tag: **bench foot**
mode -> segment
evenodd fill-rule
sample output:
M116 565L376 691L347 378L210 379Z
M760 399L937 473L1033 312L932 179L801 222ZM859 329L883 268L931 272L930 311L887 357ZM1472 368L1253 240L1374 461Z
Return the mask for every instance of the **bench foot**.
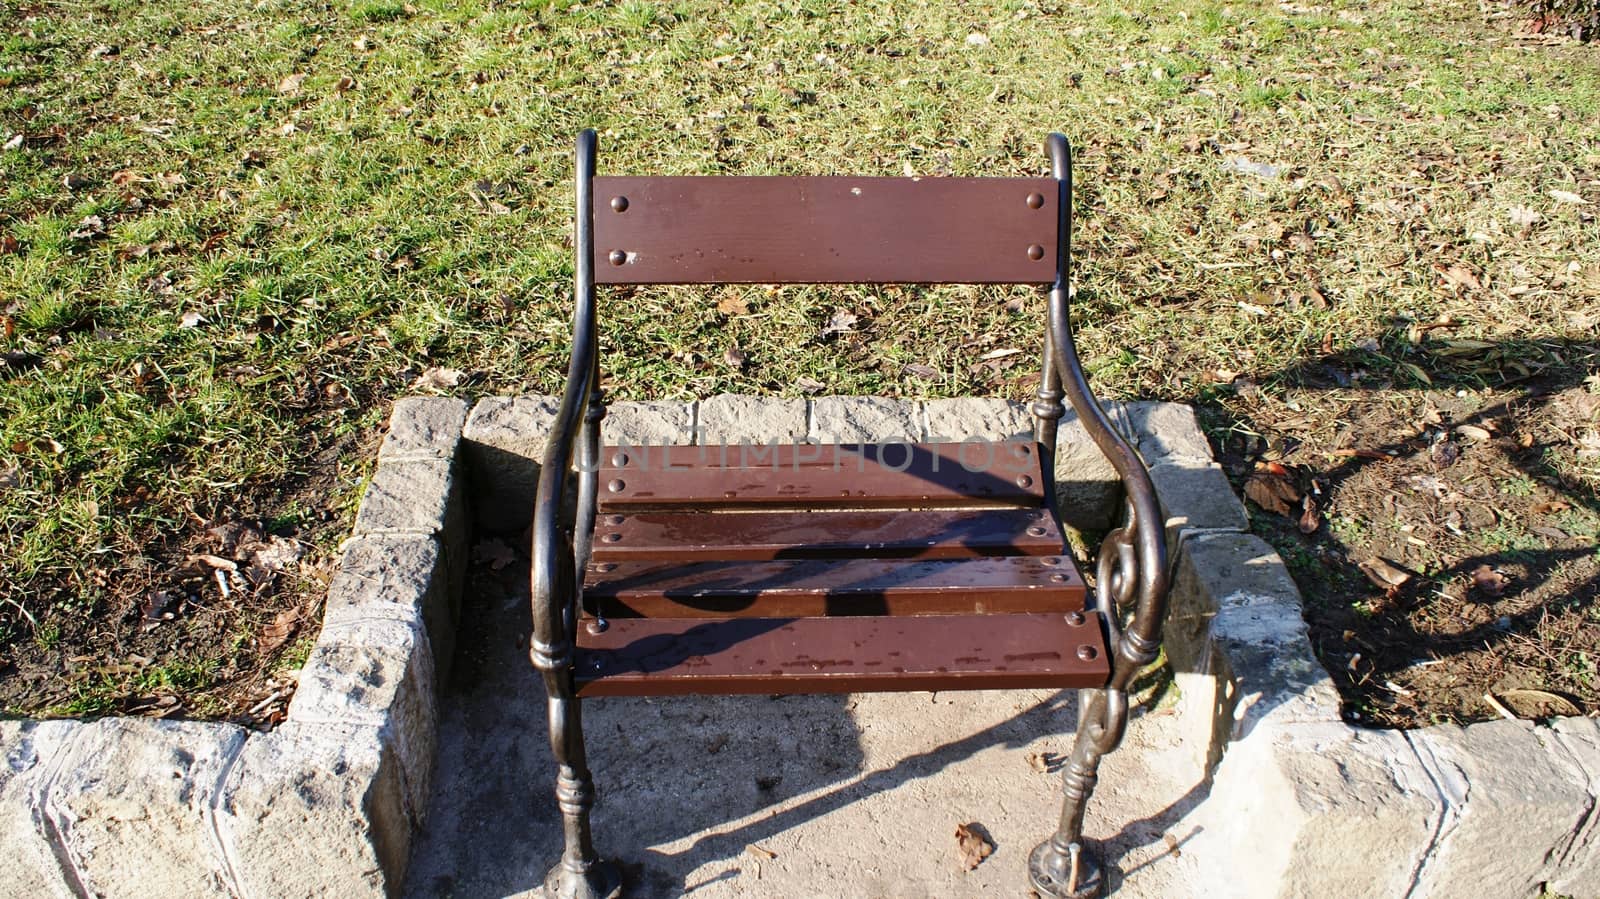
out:
M621 894L621 882L620 869L615 863L607 861L594 861L586 869L579 871L570 869L564 865L558 865L549 872L544 883L544 895L550 899L615 899Z
M1028 869L1030 885L1041 899L1094 899L1103 895L1104 889L1103 867L1094 853L1077 841L1061 847L1053 840L1047 840L1034 848L1030 855Z

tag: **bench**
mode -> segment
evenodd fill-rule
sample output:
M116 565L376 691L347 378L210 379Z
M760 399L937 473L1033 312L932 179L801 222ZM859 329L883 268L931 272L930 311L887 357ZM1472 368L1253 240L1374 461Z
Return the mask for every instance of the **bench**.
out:
M532 529L533 661L545 685L566 849L546 883L553 896L595 899L620 892L618 867L597 854L588 822L596 791L585 759L581 700L613 695L760 694L1051 687L1080 689L1078 735L1064 774L1059 828L1029 855L1029 884L1042 897L1088 897L1103 892L1102 863L1082 838L1083 815L1103 756L1116 748L1127 724L1129 682L1158 656L1169 574L1155 492L1140 458L1099 409L1081 369L1068 320L1071 209L1070 148L1061 135L1049 136L1050 178L596 177L596 135L586 130L577 140L574 339L568 379L543 460ZM1048 287L1048 316L1033 439L985 446L964 443L602 446L596 295L598 285L719 283L1000 283ZM1065 397L1127 489L1124 516L1099 549L1092 592L1074 565L1059 520L1052 468Z

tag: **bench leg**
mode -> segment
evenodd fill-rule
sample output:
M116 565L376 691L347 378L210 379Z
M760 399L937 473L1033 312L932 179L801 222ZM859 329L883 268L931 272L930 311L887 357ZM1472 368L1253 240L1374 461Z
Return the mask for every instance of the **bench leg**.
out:
M563 822L565 847L561 861L547 876L545 887L547 894L555 899L609 899L620 893L620 872L615 863L601 860L594 847L590 827L590 813L595 801L595 789L586 761L581 721L581 700L574 696L551 696L548 703L551 745L558 764L556 795Z
M1097 782L1100 761L1120 740L1126 719L1126 696L1118 690L1081 690L1078 728L1073 751L1063 775L1063 806L1058 830L1051 838L1035 847L1029 858L1029 883L1042 899L1089 899L1103 895L1105 886L1102 862L1097 853L1083 844L1082 832L1085 809Z

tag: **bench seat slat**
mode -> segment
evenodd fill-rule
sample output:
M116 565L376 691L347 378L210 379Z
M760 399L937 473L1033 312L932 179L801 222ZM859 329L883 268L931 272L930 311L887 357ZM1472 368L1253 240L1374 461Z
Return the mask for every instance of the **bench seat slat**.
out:
M939 443L866 445L850 444L810 444L779 446L725 445L695 446L607 447L601 456L599 511L681 507L712 508L758 506L796 508L899 508L1013 506L1037 507L1043 505L1043 483L1036 445L1026 442L1012 441L992 444Z
M723 616L791 617L837 615L945 615L958 613L1072 611L1084 608L1086 589L1070 559L1058 556L921 560L884 560L876 559L727 562L657 562L591 563L583 591L606 616L684 617Z
M599 633L580 622L575 669L578 696L856 692L970 689L1099 687L1105 684L1109 669L1098 616L1090 612L1075 616L1053 614L886 618L616 619Z
M1064 536L1049 511L1042 509L956 510L856 510L777 512L650 511L633 514L610 514L599 521L591 559L600 562L637 561L647 559L686 561L720 560L727 561L819 558L945 558L1022 555L1042 556L1063 553Z

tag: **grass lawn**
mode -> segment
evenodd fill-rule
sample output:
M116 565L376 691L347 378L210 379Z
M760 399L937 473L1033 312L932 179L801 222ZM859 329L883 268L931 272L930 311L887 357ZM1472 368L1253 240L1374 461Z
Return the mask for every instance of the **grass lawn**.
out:
M1599 687L1595 575L1600 457L1596 334L1600 329L1600 58L1591 47L1517 35L1513 21L1462 3L1117 3L529 2L474 0L4 2L0 4L0 554L0 705L11 713L137 711L230 717L269 693L310 644L317 595L394 396L423 389L463 395L560 391L567 350L571 139L584 126L599 130L602 173L1042 175L1044 133L1062 130L1078 145L1077 324L1100 393L1195 402L1241 484L1270 464L1317 505L1310 535L1264 508L1257 529L1284 550L1313 607L1325 607L1319 645L1358 715L1401 724L1407 682L1395 627L1472 645L1528 639L1526 690L1560 690L1593 712ZM1044 304L1035 293L989 288L644 290L602 308L606 384L619 399L707 396L719 392L1028 395ZM1432 462L1438 491L1396 490L1354 451ZM1376 555L1410 574L1379 591L1357 569ZM1455 483L1433 454L1444 441L1482 484ZM1416 617L1453 589L1464 612ZM1466 718L1489 711L1461 706L1412 716ZM1543 609L1570 625L1555 650Z

